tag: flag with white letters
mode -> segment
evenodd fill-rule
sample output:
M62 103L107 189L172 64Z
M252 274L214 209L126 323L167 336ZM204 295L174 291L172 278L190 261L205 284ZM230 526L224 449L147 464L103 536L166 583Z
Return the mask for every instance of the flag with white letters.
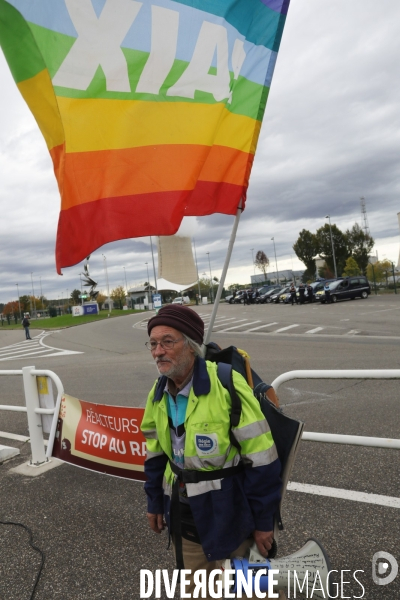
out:
M175 234L184 216L200 216L214 213L235 214L240 200L244 203L259 133L290 0L0 0L0 44L18 87L37 121L52 157L61 197L61 205L56 248L57 270L77 263L103 244L123 238Z

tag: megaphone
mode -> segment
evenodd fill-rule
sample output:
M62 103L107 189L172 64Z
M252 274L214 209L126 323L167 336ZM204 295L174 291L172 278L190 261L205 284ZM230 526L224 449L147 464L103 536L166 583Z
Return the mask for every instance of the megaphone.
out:
M262 592L268 592L269 584L274 592L285 589L288 597L298 597L297 593L314 600L323 600L333 596L329 579L329 573L331 569L329 559L322 545L317 540L310 538L300 550L286 557L269 559L262 556L259 552L255 543L250 549L248 557L238 557L226 560L222 570L234 570L233 579L221 576L225 590L235 594L241 589L243 598L251 597L256 589ZM271 570L276 572L268 575ZM272 588L272 584L271 577L274 584Z

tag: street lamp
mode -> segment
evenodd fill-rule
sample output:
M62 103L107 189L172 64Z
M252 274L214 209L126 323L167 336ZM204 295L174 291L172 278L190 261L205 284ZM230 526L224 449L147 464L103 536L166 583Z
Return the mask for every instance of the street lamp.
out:
M126 271L125 267L123 266L125 277L126 288L127 300L127 305L128 303L128 288L127 284ZM129 306L128 307L129 309Z
M373 263L369 261L370 266L371 265L373 276L374 285L375 295L377 295L377 289L375 276L375 272Z
M252 254L253 270L255 276L255 270L254 255L254 248L251 249Z
M329 219L330 234L332 250L334 266L335 278L337 278L337 271L335 254L334 247L331 224L330 215L328 215L324 218Z
M42 287L41 276L39 276L40 282L41 297L40 297L42 306L42 310L44 308L43 299Z
M146 261L145 263L147 270L147 293L148 305L149 303L149 289L150 285L149 280L149 273L148 264Z
M396 283L395 274L395 266L393 262L391 260L392 268L393 277L394 291L396 295L397 293Z
M155 288L157 294L158 292L158 288L156 275L155 266L154 256L153 249L152 238L150 235L151 250L153 267L153 271L155 283Z
M106 258L104 254L102 254L104 262L104 266L106 281L108 295L108 299L110 299L109 282L108 275L107 262Z
M34 290L33 281L33 274L31 271L32 292L33 300L34 305L33 308L35 316L35 318L37 317L36 310L36 306Z
M277 262L276 249L274 238L275 237L271 238L271 241L273 241L274 249L275 260L276 264L276 269L277 283L279 286L279 275Z
M195 239L193 237L193 243L195 255L196 270L197 274L198 290L198 298L201 304L201 293L199 276L198 267L197 256L195 243ZM196 304L198 304L197 301Z
M18 283L16 283L17 289L18 299L19 309L19 313L21 320L22 318L21 307L20 303L20 299Z
M210 275L211 293L211 302L214 303L213 287L212 280L212 276L210 260L210 254L211 253L207 252L209 264Z

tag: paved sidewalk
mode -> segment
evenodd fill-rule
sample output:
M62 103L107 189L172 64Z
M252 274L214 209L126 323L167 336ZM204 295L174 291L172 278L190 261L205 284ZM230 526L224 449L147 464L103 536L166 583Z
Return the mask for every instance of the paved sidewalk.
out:
M139 569L174 568L172 549L167 551L167 534L158 537L147 528L145 498L142 484L99 474L64 464L33 478L13 473L9 470L30 459L30 445L0 438L0 444L21 448L21 455L0 465L0 520L20 522L33 531L33 543L46 553L46 561L34 600L91 600L103 598L108 600L139 599ZM40 564L40 556L29 545L27 532L20 527L0 525L0 600L29 600Z

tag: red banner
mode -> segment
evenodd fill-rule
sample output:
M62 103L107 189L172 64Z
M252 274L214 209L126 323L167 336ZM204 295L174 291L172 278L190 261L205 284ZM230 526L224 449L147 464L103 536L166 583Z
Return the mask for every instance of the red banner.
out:
M144 470L144 462L146 454L146 441L140 430L140 424L143 417L144 409L96 404L87 402L65 395L62 399L53 451L53 456L69 463L89 469L107 474L141 481L145 481Z

